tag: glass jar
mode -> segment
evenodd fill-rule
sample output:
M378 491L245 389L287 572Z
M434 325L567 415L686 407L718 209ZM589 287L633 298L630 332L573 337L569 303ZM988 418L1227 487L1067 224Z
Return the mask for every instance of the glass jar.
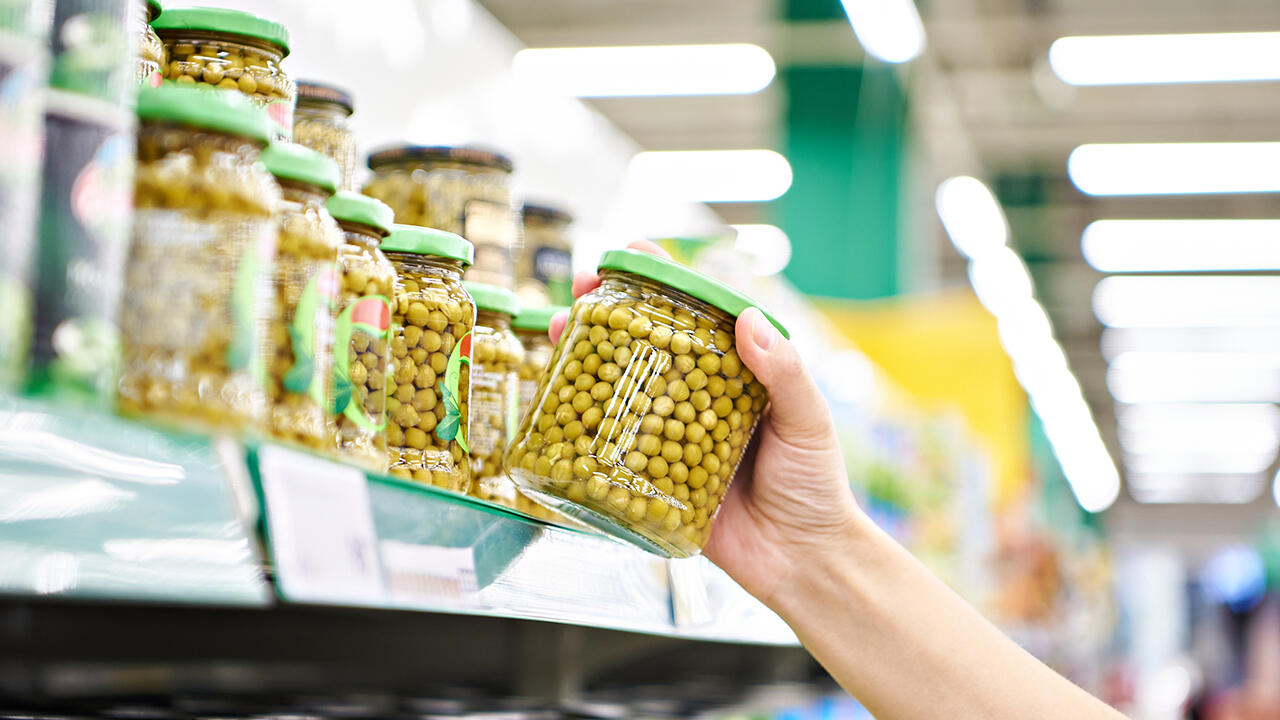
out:
M345 240L339 254L341 284L334 335L334 390L332 411L336 418L336 449L340 457L366 467L380 474L387 472L389 462L385 435L387 384L391 360L390 339L391 300L394 296L395 268L379 248L379 243L389 233L393 214L390 208L377 200L356 193L340 191L329 200L327 208L341 228Z
M169 58L165 77L179 84L202 84L225 89L238 90L266 108L273 125L272 141L289 140L292 136L292 126L296 97L295 83L281 67L281 62L289 53L289 32L282 25L246 12L225 9L200 7L196 8L170 8L151 24L164 43Z
M272 215L281 193L258 159L269 134L267 117L249 102L231 93L211 93L168 87L141 89L137 108L140 121L132 244L129 251L121 322L124 360L117 405L124 414L154 416L197 427L227 430L260 429L266 417L265 367L268 356L266 334L271 314L270 273L278 233Z
M516 373L523 360L524 351L511 328L511 320L518 312L518 302L513 292L494 286L469 282L463 282L477 306L477 319L473 339L473 357L471 373L471 408L469 426L470 459L472 480L470 495L514 508L517 495L514 484L507 478L502 468L502 456L516 428L518 379Z
M538 306L550 304L565 305L572 303L572 245L569 235L573 217L560 209L527 203L522 207L523 244L517 269L517 291L523 304Z
M274 310L269 340L273 351L268 370L271 410L268 434L280 440L328 453L336 444L336 428L329 418L336 300L340 284L337 273L338 251L344 237L324 205L335 190L338 174L336 164L318 153L293 143L274 143L261 155L266 167L280 185L282 200L277 209L279 236L273 280Z
M532 403L533 398L542 375L549 366L555 346L549 338L548 333L551 318L559 311L567 311L569 307L557 306L524 309L512 320L512 326L525 351L524 361L520 364L517 373L519 379L518 392L518 416L522 418Z
M102 100L130 113L134 106L138 84L135 80L137 49L135 39L135 27L146 18L142 0L45 0L37 3L36 17L52 17L48 40L51 62L47 79L49 87Z
M517 238L510 196L511 160L501 154L471 148L428 147L408 145L372 153L367 161L375 176L364 186L364 193L379 199L393 207L398 222L446 230L463 236L475 246L475 264L466 272L468 280L514 289L514 256Z
M392 475L464 493L470 488L468 431L472 334L476 321L475 305L461 282L462 271L475 259L471 244L453 233L407 225L395 225L381 247L397 270L392 320L393 331L391 347L395 365L388 387L386 437Z
M151 25L162 12L161 0L146 0L145 12L137 14L134 32L138 50L135 62L137 81L158 88L168 67L166 48Z
M355 190L356 143L349 119L353 111L353 100L349 93L337 88L313 82L298 82L297 87L297 106L295 110L293 131L296 142L329 157L338 164L340 171L340 190Z
M620 250L607 252L600 261L602 286L577 300L561 340L504 462L509 474L526 494L584 523L655 553L679 558L698 554L708 539L712 521L768 399L764 388L741 362L734 348L734 317L755 303L727 286L672 261L635 251Z

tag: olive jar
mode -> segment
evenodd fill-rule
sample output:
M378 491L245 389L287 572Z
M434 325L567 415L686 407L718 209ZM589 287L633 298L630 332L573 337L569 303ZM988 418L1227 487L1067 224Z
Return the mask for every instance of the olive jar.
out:
M440 230L397 224L380 246L397 270L392 319L393 375L388 385L386 437L390 459L389 474L466 494L471 481L467 427L469 417L472 334L477 319L474 303L462 284L462 271L474 261L474 247L458 235Z
M768 399L766 391L741 361L735 349L735 317L755 304L751 299L716 280L667 259L631 250L605 252L600 262L601 286L575 301L566 329L504 461L509 474L524 493L590 526L658 554L680 558L700 553L708 538L714 518Z
M487 284L464 282L476 305L477 319L472 343L471 394L469 435L472 482L470 492L473 496L511 507L516 507L516 489L502 469L502 456L513 434L519 418L517 402L518 382L517 371L523 360L524 350L511 328L511 320L519 313L519 304L514 292Z
M122 413L164 418L188 426L230 431L261 428L267 413L265 371L268 349L266 333L273 306L267 300L277 233L272 214L281 197L277 185L258 160L269 135L268 121L262 110L236 94L167 87L140 89L137 112L140 120L135 187L135 212L120 314L123 360L117 403Z
M388 206L372 198L351 192L339 191L327 202L327 208L342 230L344 241L339 254L341 283L334 334L334 390L332 411L336 418L336 450L341 458L366 467L378 473L385 473L389 463L385 436L387 384L391 363L390 334L391 301L394 296L395 268L379 248L380 241L391 231L392 211Z
M318 153L293 143L273 143L262 155L266 167L280 185L282 200L276 210L279 234L272 288L273 313L269 339L273 354L268 368L268 389L272 405L268 433L277 439L327 453L336 445L335 428L329 418L336 300L339 288L337 269L339 248L343 245L343 234L325 207L335 190L338 177L337 165Z
M168 8L151 24L164 43L168 61L165 77L179 84L202 85L239 91L266 108L272 123L272 140L290 140L296 97L295 83L281 67L282 60L289 54L289 33L284 26L253 14L235 10L205 7Z
M356 150L355 136L349 120L354 108L351 94L339 88L313 82L297 82L297 104L294 115L293 134L294 141L329 157L338 164L340 172L340 190L355 190Z
M471 148L406 145L382 150L369 155L368 165L375 175L365 185L364 192L385 202L395 210L397 222L441 229L461 235L475 246L475 263L467 272L467 279L514 290L514 256L517 240L515 217L511 204L510 179L513 167L510 159L497 153Z

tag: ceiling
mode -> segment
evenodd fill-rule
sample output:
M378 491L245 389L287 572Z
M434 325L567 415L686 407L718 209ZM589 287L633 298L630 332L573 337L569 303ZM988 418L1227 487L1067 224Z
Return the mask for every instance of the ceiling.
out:
M1277 217L1272 195L1094 198L1078 193L1066 178L1066 157L1075 146L1087 142L1276 140L1280 99L1273 83L1251 83L1073 88L1058 81L1046 67L1049 43L1062 35L1280 30L1280 4L1272 0L964 0L917 0L929 40L925 54L900 72L913 101L913 118L929 174L918 188L930 206L935 182L959 172L987 178L1005 202L1015 242L1030 266L1039 292L1114 458L1119 458L1112 400L1105 383L1106 363L1099 349L1101 327L1092 313L1089 296L1101 276L1082 261L1080 233L1090 220L1105 217ZM772 0L480 0L528 46L556 46L752 42L768 48L777 63L858 62L862 51L844 19L785 24ZM784 90L776 83L758 94L720 97L601 99L592 103L624 131L648 149L706 149L774 146ZM934 256L926 286L965 283L964 260L951 249L935 218L926 223ZM759 205L715 205L729 223L759 221L764 215ZM1237 513L1249 527L1271 502L1267 492L1249 508L1214 508L1217 515ZM1124 499L1118 513L1180 516L1169 508L1137 508ZM1020 205L1019 195L1034 197L1034 204Z

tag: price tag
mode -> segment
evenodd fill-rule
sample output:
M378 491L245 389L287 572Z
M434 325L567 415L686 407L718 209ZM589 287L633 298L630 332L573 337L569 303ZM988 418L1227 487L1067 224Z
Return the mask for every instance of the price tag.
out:
M709 624L714 618L711 609L711 603L708 591L708 581L704 565L708 561L699 555L698 557L668 561L669 574L674 624L678 627L693 627Z
M453 548L413 544L385 539L380 547L391 597L398 604L414 606L449 607L474 606L478 600L474 555L471 548Z
M367 485L363 472L295 451L273 446L262 446L258 453L260 470L277 579L283 595L290 600L306 602L382 606L385 596Z

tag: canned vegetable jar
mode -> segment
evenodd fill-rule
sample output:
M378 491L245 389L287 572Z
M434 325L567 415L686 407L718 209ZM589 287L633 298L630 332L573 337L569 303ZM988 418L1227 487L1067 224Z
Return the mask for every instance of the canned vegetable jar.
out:
M345 240L339 254L341 285L334 336L334 389L332 410L337 420L336 447L339 456L384 474L389 463L385 436L387 384L391 365L390 333L391 301L394 296L395 268L379 248L380 241L391 231L392 210L373 198L340 190L328 201L327 208L341 228Z
M551 207L527 203L522 207L523 244L517 269L517 289L523 303L540 305L553 304L568 304L572 302L572 245L569 235L572 218L567 212Z
M531 405L540 380L545 370L549 367L552 354L555 348L548 335L550 321L556 312L568 310L566 305L523 309L512 321L512 327L525 352L524 359L517 371L519 380L518 393L518 416L522 418Z
M388 387L386 435L392 475L464 493L471 487L467 430L469 414L472 333L476 322L476 309L461 280L463 270L475 259L473 245L454 233L408 225L395 225L381 247L397 270L392 320L393 375Z
M294 116L294 141L332 158L338 165L341 177L340 190L355 190L356 148L355 138L349 119L353 112L353 101L350 93L335 87L312 82L297 82L297 105Z
M295 84L281 67L281 62L289 53L289 33L284 26L253 14L229 9L196 7L192 8L169 8L151 24L164 43L168 58L166 78L180 84L200 84L239 91L266 108L273 125L272 140L289 140L292 135L292 125L296 96Z
M514 253L517 240L515 222L510 197L511 160L503 155L478 149L406 145L375 152L367 160L375 176L364 186L364 192L383 201L393 208L398 222L441 229L461 235L475 246L475 263L467 272L467 279L514 289Z
M137 55L135 59L136 77L137 81L157 88L163 79L168 66L166 49L151 24L162 12L161 0L146 0L144 12L138 14L135 23L135 40L137 47Z
M512 507L516 506L516 489L502 469L502 456L515 430L517 420L518 368L523 359L524 351L511 328L511 320L519 311L518 299L511 291L481 283L463 282L477 307L477 320L472 342L471 395L469 428L470 460L472 480L470 495Z
M339 282L337 271L338 253L344 237L324 205L334 192L339 175L336 164L318 153L293 143L273 143L262 155L266 167L280 185L282 200L277 211L279 234L273 282L275 308L269 338L273 353L268 370L271 405L269 432L273 437L322 451L330 451L336 445L336 428L329 420L332 375L333 331Z
M145 0L55 0L40 3L46 9L52 7L52 24L49 35L51 62L48 81L50 87L103 100L131 113L137 88L134 78L137 47L134 26L146 18Z
M167 87L141 89L139 96L138 168L135 186L136 208L121 317L124 361L117 405L124 414L159 417L203 428L226 430L261 429L267 413L265 374L268 357L267 332L272 310L270 280L278 232L271 216L280 198L279 188L258 160L269 135L268 119L259 108L237 95Z
M653 552L677 558L698 554L706 543L716 513L768 399L765 389L742 363L735 350L735 316L755 305L750 298L715 280L672 261L636 251L607 251L599 264L603 284L574 303L569 322L505 460L507 471L525 493L573 518Z

